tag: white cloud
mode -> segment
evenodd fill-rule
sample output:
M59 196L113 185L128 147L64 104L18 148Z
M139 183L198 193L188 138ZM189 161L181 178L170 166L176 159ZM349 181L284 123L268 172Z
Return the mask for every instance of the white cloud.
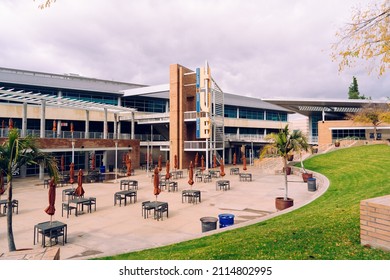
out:
M335 40L335 32L350 19L352 7L360 3L356 1L311 1L299 0L293 1L239 0L194 0L190 1L168 0L163 1L151 0L147 1L59 0L50 8L42 11L38 9L36 1L9 1L0 2L0 25L2 35L0 39L0 66L58 73L78 73L85 76L154 85L169 82L169 64L178 63L193 69L203 65L205 60L209 61L214 78L222 89L227 92L258 97L320 97L338 98L347 97L347 91L353 75L357 77L361 93L376 98L388 96L389 81L384 77L369 76L364 69L357 67L338 74L338 65L330 60L329 47ZM365 6L366 0L361 5Z

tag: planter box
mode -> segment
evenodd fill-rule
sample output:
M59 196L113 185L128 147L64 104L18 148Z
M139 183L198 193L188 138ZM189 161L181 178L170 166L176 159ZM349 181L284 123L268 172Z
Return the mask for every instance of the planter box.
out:
M291 198L287 198L287 200L284 199L284 197L276 197L275 200L275 206L277 210L283 210L287 208L292 207L294 204L294 200Z

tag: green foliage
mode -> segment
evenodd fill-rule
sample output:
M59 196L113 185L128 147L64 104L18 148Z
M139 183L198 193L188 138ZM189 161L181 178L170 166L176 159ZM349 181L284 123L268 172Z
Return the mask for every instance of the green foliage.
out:
M305 136L304 136L300 130L295 130L291 133L287 124L286 126L277 133L272 133L266 136L266 140L270 140L270 144L267 144L263 149L261 153L260 157L264 157L269 150L275 150L277 154L283 158L284 166L285 188L285 192L284 199L287 200L288 196L287 166L287 158L290 152L295 152L308 151L310 147Z
M55 158L42 152L38 149L34 140L32 137L19 138L19 133L17 129L11 129L8 138L0 147L0 169L6 174L8 185L7 183L8 196L7 201L8 205L8 209L12 209L12 186L13 174L23 166L42 163L48 168L50 176L54 177L56 183L58 180L58 167ZM16 249L13 235L12 224L12 211L7 211L7 227L9 251L15 251Z
M348 97L350 99L367 99L364 95L360 95L360 92L359 92L357 80L355 76L353 76L353 80L349 88Z
M285 260L289 259L298 260L314 259L325 260L361 260L390 259L390 253L361 246L360 241L360 219L359 204L361 200L389 194L390 186L390 178L387 173L390 168L390 146L384 145L369 145L346 149L342 149L329 153L313 157L305 161L306 168L322 173L330 180L331 184L327 192L322 196L308 205L294 211L257 224L197 239L168 246L104 258L120 260L154 260L158 259L173 260L185 259L198 260Z

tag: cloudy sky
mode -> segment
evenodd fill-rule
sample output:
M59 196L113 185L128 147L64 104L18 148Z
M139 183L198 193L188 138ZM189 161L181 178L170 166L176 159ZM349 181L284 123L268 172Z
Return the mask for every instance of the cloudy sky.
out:
M353 7L365 7L372 1L366 0L211 0L139 0L57 0L50 9L41 10L36 7L42 0L0 0L0 67L4 67L54 73L75 73L89 77L151 85L169 83L169 65L177 63L192 69L203 66L205 61L209 62L214 79L225 92L263 98L347 98L348 88L352 81L352 76L356 76L361 94L377 99L389 96L390 81L388 72L380 78L375 74L368 75L366 67L360 66L339 73L337 62L332 62L330 46L337 40L335 32L350 21Z

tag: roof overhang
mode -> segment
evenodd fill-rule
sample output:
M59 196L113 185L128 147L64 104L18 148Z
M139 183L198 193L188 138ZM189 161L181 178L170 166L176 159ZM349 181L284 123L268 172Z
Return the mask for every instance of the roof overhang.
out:
M4 88L0 88L0 99L14 102L32 104L36 104L40 105L44 102L46 106L53 107L68 108L79 109L89 111L106 111L115 114L119 115L129 113L136 111L136 109L119 106L98 103L68 98L45 94L29 92L8 90L4 90Z
M383 104L387 103L386 101L376 100L377 101L372 100L352 99L339 100L311 99L296 99L292 100L280 99L262 99L263 101L283 107L287 109L303 115L309 116L313 112L323 112L346 113L352 113L357 112L363 107L369 104L375 103L376 104Z

